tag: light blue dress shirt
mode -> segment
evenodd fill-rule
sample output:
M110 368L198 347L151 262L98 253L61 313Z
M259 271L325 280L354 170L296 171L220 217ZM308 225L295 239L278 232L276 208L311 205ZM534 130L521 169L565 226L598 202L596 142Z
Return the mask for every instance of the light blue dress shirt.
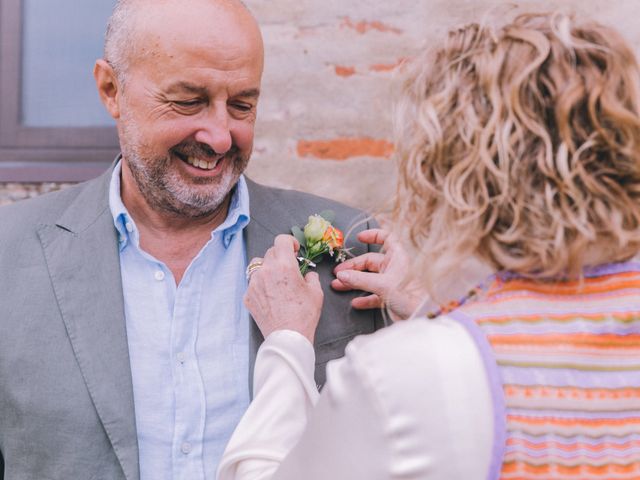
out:
M117 163L111 180L109 202L115 225L119 233L120 260L138 439L141 480L183 479L187 480L214 479L217 465L228 440L250 401L248 374L249 368L249 316L242 302L246 286L245 272L246 258L242 231L249 221L249 197L245 179L241 177L234 191L226 220L212 232L211 238L188 267L178 287L168 267L140 248L138 229L121 200L120 189L121 163Z

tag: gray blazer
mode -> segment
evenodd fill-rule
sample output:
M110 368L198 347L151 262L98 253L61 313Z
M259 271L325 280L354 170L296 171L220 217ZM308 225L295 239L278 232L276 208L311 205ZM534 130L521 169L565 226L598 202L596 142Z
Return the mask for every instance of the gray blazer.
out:
M132 385L127 343L117 237L108 203L108 189L111 170L97 179L51 194L0 209L0 453L0 479L139 480L138 452ZM288 233L292 225L305 225L308 215L330 208L336 212L336 226L346 229L362 215L357 211L328 200L297 192L268 188L249 181L251 220L244 233L248 258L262 256L277 234ZM316 336L316 382L325 383L325 362L343 355L346 344L356 335L371 332L382 325L380 316L373 312L356 312L348 306L353 294L338 294L328 287L332 265L327 261L318 265L325 293L325 305ZM263 338L252 321L251 336L251 366ZM365 222L357 230L368 228ZM354 253L364 252L361 246Z

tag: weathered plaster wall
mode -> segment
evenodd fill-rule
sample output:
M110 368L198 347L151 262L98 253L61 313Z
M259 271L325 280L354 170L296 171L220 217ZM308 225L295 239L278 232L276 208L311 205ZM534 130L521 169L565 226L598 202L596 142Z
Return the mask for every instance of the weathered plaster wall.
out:
M411 57L420 47L438 40L451 27L480 18L490 10L495 18L514 9L508 5L517 5L516 11L564 9L573 10L619 28L636 49L640 52L640 30L636 27L640 14L640 2L633 0L498 1L491 0L396 0L389 2L366 0L245 0L262 25L266 46L266 64L254 155L248 172L254 179L270 185L295 188L316 193L369 209L376 209L393 193L394 169L390 159L390 91L395 68L403 58ZM29 186L0 184L0 204L52 189L52 184Z
M34 197L44 193L46 193L63 188L71 184L49 183L31 183L27 184L19 183L4 183L0 182L0 206L12 203L21 200Z

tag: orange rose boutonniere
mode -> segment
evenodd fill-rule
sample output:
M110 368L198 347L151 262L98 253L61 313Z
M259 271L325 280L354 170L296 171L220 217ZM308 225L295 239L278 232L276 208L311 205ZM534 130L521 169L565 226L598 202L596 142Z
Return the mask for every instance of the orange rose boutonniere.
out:
M298 260L300 263L300 270L303 276L307 272L309 268L315 268L316 264L322 261L324 255L328 254L335 259L336 262L341 262L346 259L347 251L344 247L344 235L342 231L332 225L334 214L332 211L325 211L318 214L309 216L307 224L302 228L295 226L291 229L292 233L300 244L300 248Z

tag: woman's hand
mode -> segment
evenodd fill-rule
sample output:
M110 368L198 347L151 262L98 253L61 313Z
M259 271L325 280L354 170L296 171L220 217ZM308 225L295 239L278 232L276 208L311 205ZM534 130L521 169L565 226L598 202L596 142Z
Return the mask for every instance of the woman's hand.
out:
M323 302L323 294L317 272L309 272L302 278L296 256L300 245L291 235L280 235L275 238L274 246L269 249L262 260L262 266L251 273L248 288L243 300L265 338L274 331L286 329L299 332L313 344L315 333L319 320ZM252 264L261 259L253 259Z
M420 288L413 286L403 286L402 283L410 267L410 262L406 253L398 241L384 229L370 229L359 233L357 237L359 241L373 245L382 245L384 253L370 252L348 260L337 266L334 270L337 277L331 284L334 289L339 291L360 290L371 292L371 295L356 298L351 301L354 309L367 309L387 307L394 320L409 318L427 296Z

